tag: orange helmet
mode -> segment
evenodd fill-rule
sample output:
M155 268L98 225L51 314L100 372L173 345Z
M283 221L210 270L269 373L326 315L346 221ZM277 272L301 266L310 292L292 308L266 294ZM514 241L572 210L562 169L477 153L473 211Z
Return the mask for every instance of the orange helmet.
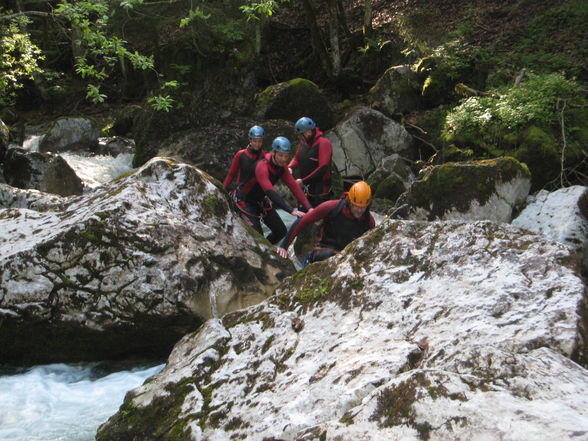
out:
M364 181L359 181L352 185L348 193L349 201L353 204L360 207L366 207L370 206L372 193L371 192L371 187Z

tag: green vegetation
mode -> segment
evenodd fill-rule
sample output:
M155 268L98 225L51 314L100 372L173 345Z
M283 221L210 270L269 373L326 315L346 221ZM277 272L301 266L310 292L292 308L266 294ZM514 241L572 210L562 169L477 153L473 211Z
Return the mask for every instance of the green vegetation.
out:
M530 123L548 127L557 123L558 113L557 101L574 100L582 89L576 81L566 79L561 73L550 73L548 74L530 74L527 80L522 82L518 85L506 86L490 91L487 96L476 96L465 99L447 115L444 130L447 137L455 133L470 134L474 137L482 136L493 141L499 137L528 126Z
M27 17L20 17L11 21L4 27L0 21L0 106L8 106L14 104L15 95L17 90L22 88L25 80L33 78L34 74L41 71L40 64L44 58L39 47L31 41L31 37L26 28L30 21ZM0 14L4 11L0 7Z

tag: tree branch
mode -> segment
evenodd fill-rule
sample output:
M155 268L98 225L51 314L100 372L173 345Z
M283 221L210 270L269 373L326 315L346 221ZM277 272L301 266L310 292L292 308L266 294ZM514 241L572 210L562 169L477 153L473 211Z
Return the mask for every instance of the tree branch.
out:
M16 13L12 14L6 15L1 15L0 17L0 21L5 21L20 17L21 16L32 16L49 17L53 17L53 14L39 11L24 11Z

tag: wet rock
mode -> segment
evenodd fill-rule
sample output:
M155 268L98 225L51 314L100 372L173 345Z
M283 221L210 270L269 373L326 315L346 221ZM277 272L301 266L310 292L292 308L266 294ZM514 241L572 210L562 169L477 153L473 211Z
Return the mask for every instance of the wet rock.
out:
M77 195L82 194L84 187L83 183L76 173L62 157L54 154L30 151L18 148L10 148L5 156L4 175L7 184L22 189L35 189L40 191L64 196Z
M87 151L94 152L98 145L98 139L100 135L100 130L94 121L86 118L61 118L54 122L45 135L39 146L41 152Z
M531 185L530 174L526 167L513 158L505 157L490 160L450 163L431 167L421 171L421 175L411 186L408 192L396 202L398 207L405 206L400 217L414 220L459 219L480 220L485 219L509 223L516 206L523 205Z
M357 176L362 177L367 176L375 170L382 159L395 153L405 157L410 158L411 137L406 131L403 126L390 119L380 112L366 107L359 107L349 117L341 122L332 130L326 134L333 144L333 162L339 174L345 177Z
M245 225L231 209L227 195L213 178L198 169L166 159L154 159L135 173L95 189L45 212L14 208L0 209L0 358L4 362L29 363L115 358L135 353L150 356L166 354L182 335L195 329L205 320L258 302L269 296L280 279L294 271L293 265L277 256L271 246Z
M279 286L274 296L261 304L206 323L202 329L183 338L174 349L163 371L127 395L121 409L98 430L97 440L158 439L156 434L171 433L183 440L229 439L332 440L385 439L420 440L469 440L479 432L489 439L547 439L570 440L588 424L588 375L582 365L586 365L586 318L581 305L587 300L583 281L576 269L571 249L504 223L387 221L351 244L340 255L308 267Z

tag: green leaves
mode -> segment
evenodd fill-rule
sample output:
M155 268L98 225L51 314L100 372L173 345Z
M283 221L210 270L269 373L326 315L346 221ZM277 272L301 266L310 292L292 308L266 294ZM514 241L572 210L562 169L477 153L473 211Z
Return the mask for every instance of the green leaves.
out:
M148 99L148 103L151 104L152 108L158 111L162 111L169 112L173 107L174 100L168 95L163 96L161 95L157 95Z
M23 87L23 80L28 79L32 79L34 74L42 72L39 64L44 58L39 47L31 42L30 35L25 29L29 21L26 17L22 17L12 21L5 27L0 26L0 105L5 106L12 104L17 90Z
M96 104L104 102L107 97L105 94L100 93L100 91L99 86L94 85L90 83L87 87L87 91L86 98L87 99L93 103Z
M555 122L557 118L556 103L558 99L570 100L578 97L580 86L575 81L566 79L562 74L555 73L536 75L531 73L527 80L518 85L499 88L488 96L480 96L470 97L466 99L448 113L446 120L445 133L498 134L503 134L533 124L548 127Z

